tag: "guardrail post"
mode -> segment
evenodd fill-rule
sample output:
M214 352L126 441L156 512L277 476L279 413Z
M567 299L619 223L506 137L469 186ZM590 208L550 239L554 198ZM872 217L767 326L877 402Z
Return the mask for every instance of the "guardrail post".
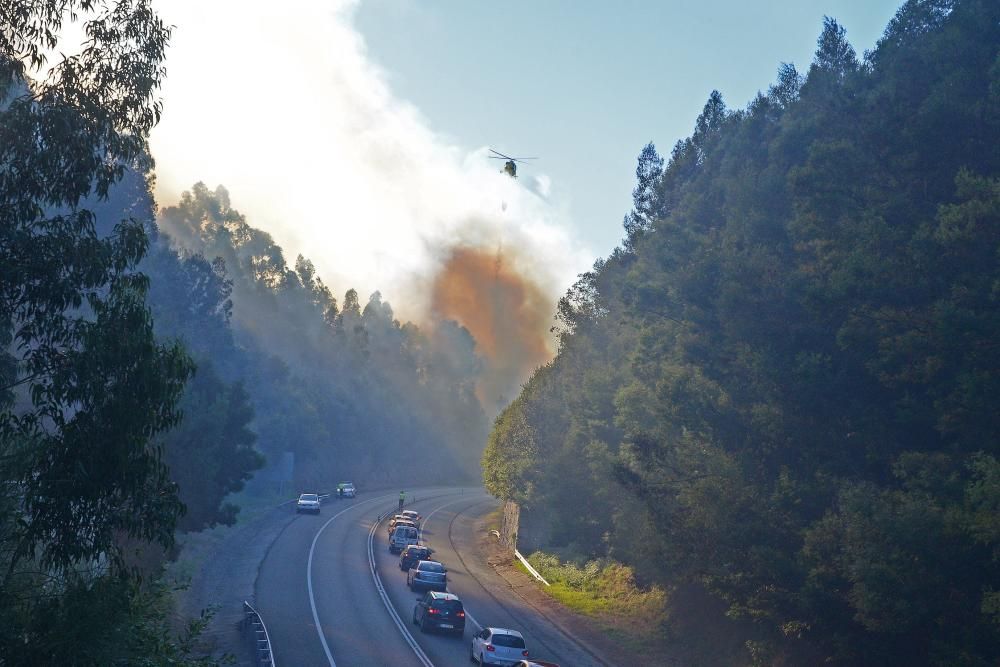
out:
M244 601L244 618L241 623L244 634L249 635L254 643L255 664L259 667L275 667L269 638L266 627L260 615L248 601Z

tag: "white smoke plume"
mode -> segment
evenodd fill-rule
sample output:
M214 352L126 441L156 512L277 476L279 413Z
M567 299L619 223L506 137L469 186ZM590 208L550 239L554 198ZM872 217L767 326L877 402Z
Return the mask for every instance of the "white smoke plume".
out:
M379 288L401 317L423 320L431 313L430 286L455 247L502 249L505 265L538 287L553 302L593 258L573 240L560 203L553 200L551 182L547 175L515 181L499 173L503 163L486 158L486 146L466 151L433 131L417 109L391 92L386 74L369 59L363 38L353 25L354 2L300 2L284 3L219 0L161 0L159 11L176 28L168 56L163 117L150 142L157 165L157 196L161 205L171 204L196 181L224 185L250 224L270 232L291 259L300 252L314 261L320 275L337 293L354 286L363 295Z

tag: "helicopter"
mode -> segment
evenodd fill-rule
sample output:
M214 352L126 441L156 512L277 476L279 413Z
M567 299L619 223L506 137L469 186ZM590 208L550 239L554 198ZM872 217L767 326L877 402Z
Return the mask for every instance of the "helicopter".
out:
M539 158L534 157L514 158L503 154L490 148L490 152L494 154L487 157L493 159L500 159L505 160L503 171L512 178L517 178L517 164L527 160L534 160Z

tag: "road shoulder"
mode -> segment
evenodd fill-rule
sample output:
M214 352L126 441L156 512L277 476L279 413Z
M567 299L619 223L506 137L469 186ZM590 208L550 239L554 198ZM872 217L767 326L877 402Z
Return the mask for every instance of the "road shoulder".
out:
M176 613L180 618L197 618L206 608L215 611L199 642L200 649L218 659L228 653L236 658L236 665L252 665L252 654L240 635L239 624L243 617L242 600L252 601L259 567L271 545L296 515L290 504L260 510L240 524L230 527L221 526L205 531L184 535L181 539L182 549L180 559L170 569L177 579L189 579L188 588L177 592L175 605Z
M504 547L489 533L488 526L489 516L483 516L477 525L475 545L477 559L489 565L518 597L545 617L567 635L572 637L592 654L608 665L634 665L649 664L653 656L642 655L616 643L606 636L592 619L571 610L539 589L540 584L516 566L513 553Z

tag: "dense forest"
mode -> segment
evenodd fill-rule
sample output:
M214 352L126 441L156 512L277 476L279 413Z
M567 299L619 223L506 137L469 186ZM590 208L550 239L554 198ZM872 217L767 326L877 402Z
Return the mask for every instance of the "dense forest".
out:
M268 234L252 227L232 205L223 187L211 191L199 182L179 202L160 211L157 241L142 268L151 278L150 303L158 333L181 340L196 360L205 359L224 382L235 382L252 409L258 450L275 462L287 451L295 455L295 483L302 488L327 488L339 479L351 479L363 486L408 483L417 478L427 483L474 480L479 460L489 423L475 391L484 367L469 332L451 320L437 321L423 329L395 318L390 304L376 291L363 303L352 289L338 302L308 259L298 255L293 268ZM210 431L200 437L215 438Z
M179 635L172 628L170 590L159 577L164 562L176 554L175 534L234 522L239 509L228 499L259 471L270 471L293 454L292 478L283 491L330 489L337 480L353 478L362 488L395 483L468 481L476 477L489 422L476 392L485 367L470 333L454 321L439 319L423 326L399 322L377 291L363 303L353 289L338 303L306 257L289 266L280 247L231 207L226 190L197 184L175 205L159 209L151 193L155 177L147 139L162 110L158 95L170 31L146 1L15 0L0 10L0 608L0 664L165 665L207 664L192 643L205 619L196 619ZM80 23L87 40L79 53L61 54L63 22Z
M744 620L747 663L786 660L788 645L807 644L834 665L996 665L1000 655L1000 190L1000 4L990 0L910 0L898 12L873 50L859 58L838 22L827 18L807 72L782 64L776 83L741 110L732 110L713 92L688 139L678 142L665 160L651 143L640 153L633 209L626 217L624 243L577 282L558 304L559 351L497 419L484 458L484 481L494 494L522 505L522 543L584 558L610 556L633 566L643 580L667 586L696 585L727 604L730 616Z
M104 200L129 171L148 171L147 137L161 110L156 97L164 72L162 63L170 31L143 0L108 6L102 3L20 1L6 3L0 15L0 376L0 660L5 665L74 664L195 664L189 632L178 636L168 628L169 591L158 581L156 563L171 549L184 509L163 452L163 438L182 421L181 400L196 365L178 342L158 337L146 301L151 281L135 268L151 246L143 219L119 216L107 234L98 234L97 212L85 202ZM45 73L47 54L56 53L63 19L75 15L85 22L86 46L73 56L62 57ZM257 461L250 458L245 469L214 483L238 485ZM231 443L243 452L248 438L244 433ZM196 521L214 521L217 505ZM237 431L247 422L236 413Z

